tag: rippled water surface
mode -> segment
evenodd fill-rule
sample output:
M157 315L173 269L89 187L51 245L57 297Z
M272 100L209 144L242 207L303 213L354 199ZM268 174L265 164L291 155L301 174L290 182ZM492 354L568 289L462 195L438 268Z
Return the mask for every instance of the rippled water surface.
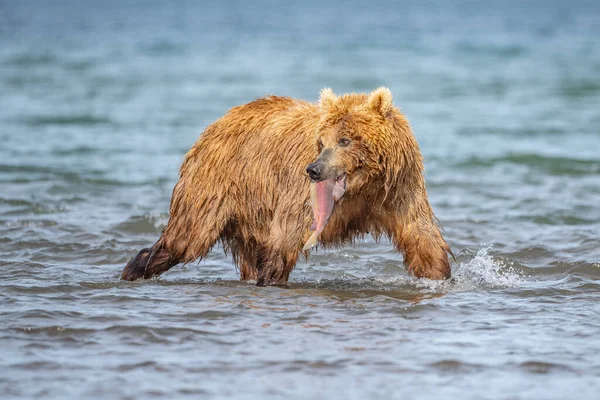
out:
M229 2L214 3L156 1L50 2L25 0L0 2L0 398L186 398L385 399L389 398L600 399L600 7L597 1L405 2ZM317 253L297 265L288 288L260 288L239 281L232 262L217 248L202 263L176 267L158 279L132 283L119 281L120 272L131 255L154 242L167 219L168 203L182 158L204 127L231 107L270 93L315 100L320 89L329 86L337 92L368 91L382 85L390 87L398 104L410 120L425 158L430 199L456 255L451 283L410 279L389 243L367 240L352 248Z

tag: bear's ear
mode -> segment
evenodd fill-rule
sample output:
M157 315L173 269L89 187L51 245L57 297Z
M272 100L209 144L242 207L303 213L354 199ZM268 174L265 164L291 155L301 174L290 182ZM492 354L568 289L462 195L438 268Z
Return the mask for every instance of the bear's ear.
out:
M385 87L379 87L370 94L367 101L367 107L372 110L386 116L393 106L393 99L391 91Z
M334 105L338 99L338 98L333 92L331 88L325 88L320 91L319 105L322 110L330 110Z

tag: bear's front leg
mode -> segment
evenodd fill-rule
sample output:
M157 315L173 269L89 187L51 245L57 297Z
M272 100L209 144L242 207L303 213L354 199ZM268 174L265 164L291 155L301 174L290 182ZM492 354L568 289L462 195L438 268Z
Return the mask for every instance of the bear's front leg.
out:
M434 221L428 220L418 220L404 225L399 223L395 228L392 239L395 246L404 256L404 262L409 273L418 278L427 278L435 280L449 279L451 276L451 272L448 255L453 255L448 245L441 235L440 229Z

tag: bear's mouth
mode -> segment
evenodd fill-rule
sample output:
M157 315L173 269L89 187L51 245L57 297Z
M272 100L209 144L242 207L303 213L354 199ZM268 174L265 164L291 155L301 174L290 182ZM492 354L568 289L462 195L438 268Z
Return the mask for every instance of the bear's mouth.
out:
M302 250L307 250L315 246L320 235L327 223L332 213L334 207L334 203L340 200L343 196L346 190L347 174L344 172L334 179L328 179L317 182L311 182L311 206L313 210L313 222L311 228L314 232L304 246Z

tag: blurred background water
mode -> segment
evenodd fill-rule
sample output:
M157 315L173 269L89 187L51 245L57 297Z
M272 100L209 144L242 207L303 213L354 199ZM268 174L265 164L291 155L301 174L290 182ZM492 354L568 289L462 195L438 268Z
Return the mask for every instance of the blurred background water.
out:
M596 399L600 393L600 4L596 1L316 1L289 2L247 1L0 1L0 398L331 398ZM240 282L233 264L218 248L202 263L176 267L157 280L129 283L118 281L121 268L139 249L153 243L167 219L170 196L183 157L205 126L234 106L271 93L315 100L321 87L331 87L339 93L371 90L385 84L410 121L425 158L430 199L458 261L453 264L454 285L410 279L389 243L367 240L352 248L315 254L295 267L289 288L259 288Z

